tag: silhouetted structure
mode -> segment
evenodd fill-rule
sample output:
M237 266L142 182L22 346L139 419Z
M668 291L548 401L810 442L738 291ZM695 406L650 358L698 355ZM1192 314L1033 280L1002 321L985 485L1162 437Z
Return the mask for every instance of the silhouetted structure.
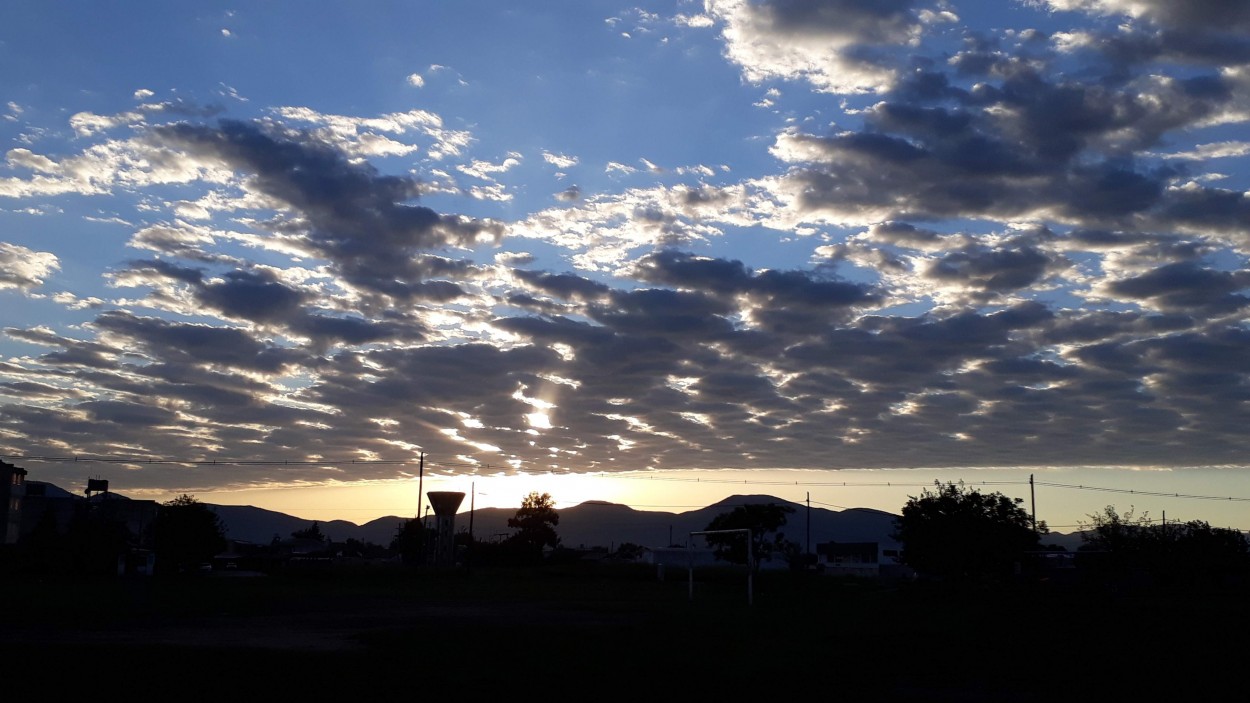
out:
M17 542L21 526L23 501L25 494L25 478L27 474L27 470L0 460L0 544L13 544Z
M874 542L842 543L831 542L816 545L817 562L824 572L831 575L842 575L873 578L879 576L881 563L879 545Z
M431 492L426 493L435 512L435 541L434 548L431 552L432 563L436 566L449 566L455 564L454 543L454 524L456 513L465 496L464 492Z
M27 538L41 525L52 533L63 534L68 531L75 514L76 506L83 502L83 498L73 494L51 483L27 480L25 488L25 496L22 503L19 537L19 541Z

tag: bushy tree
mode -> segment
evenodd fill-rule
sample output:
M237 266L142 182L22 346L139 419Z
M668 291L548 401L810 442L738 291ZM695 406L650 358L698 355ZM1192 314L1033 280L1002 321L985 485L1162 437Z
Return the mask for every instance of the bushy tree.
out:
M523 499L522 505L513 517L508 519L507 526L517 531L507 540L511 545L531 555L540 555L543 547L548 546L554 548L559 546L560 540L555 529L559 522L559 516L554 507L554 499L547 493L532 492Z
M1032 528L1030 516L1021 506L1022 500L997 493L981 493L962 484L935 482L935 490L924 490L921 495L910 497L896 523L894 538L902 544L901 560L919 573L954 579L994 579L1010 575L1025 551L1038 548L1039 534L1047 532L1044 522L1036 533Z
M152 526L153 542L158 570L173 572L185 570L209 561L226 548L225 529L219 517L206 505L189 495L184 494L159 506L156 518Z
M797 550L797 544L787 543L778 530L786 524L788 515L795 511L792 507L769 503L737 506L731 511L717 515L705 527L706 531L751 529L752 550L756 565L768 559L776 551L784 552ZM717 558L734 563L743 564L747 562L746 542L742 535L728 534L724 535L708 535L704 538L713 548Z

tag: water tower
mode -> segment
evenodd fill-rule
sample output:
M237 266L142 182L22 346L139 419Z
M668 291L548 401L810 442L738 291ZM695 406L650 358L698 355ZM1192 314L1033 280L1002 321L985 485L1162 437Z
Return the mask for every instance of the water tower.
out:
M450 566L455 563L454 548L454 522L457 511L465 496L463 492L433 491L426 493L435 514L435 538L432 563L436 566Z

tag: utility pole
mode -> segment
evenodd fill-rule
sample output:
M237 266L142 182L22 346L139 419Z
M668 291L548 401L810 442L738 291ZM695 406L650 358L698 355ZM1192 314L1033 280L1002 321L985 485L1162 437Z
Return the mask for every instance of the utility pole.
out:
M811 507L810 492L806 492L806 552L805 567L807 561L810 560L811 554Z
M423 485L424 452L423 451L419 453L419 477L418 500L418 506L417 517L421 519L421 506L424 502Z
M1036 504L1035 500L1034 479L1034 475L1030 473L1030 479L1029 479L1031 502L1032 514L1031 519L1033 532L1037 533Z
M471 571L472 565L472 555L474 548L474 531L475 493L475 482L471 482L471 496L469 526L469 541L466 551L466 572Z

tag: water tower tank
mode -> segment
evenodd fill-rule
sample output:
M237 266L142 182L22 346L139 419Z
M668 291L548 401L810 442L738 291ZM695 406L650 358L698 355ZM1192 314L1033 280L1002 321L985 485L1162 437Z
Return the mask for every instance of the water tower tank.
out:
M461 492L437 491L429 491L427 496L435 514L435 547L433 551L433 563L437 566L449 566L454 564L454 522L457 511L462 503L465 493Z

